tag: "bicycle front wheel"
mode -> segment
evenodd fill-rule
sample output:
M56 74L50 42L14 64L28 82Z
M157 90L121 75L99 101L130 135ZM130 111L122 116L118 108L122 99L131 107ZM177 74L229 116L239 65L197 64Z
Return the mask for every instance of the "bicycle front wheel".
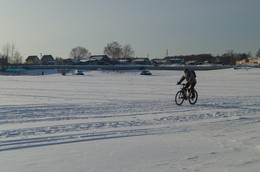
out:
M178 91L176 94L175 99L175 101L178 106L182 105L182 104L184 101L184 96L182 91Z
M198 94L197 91L193 90L195 91L190 95L189 99L189 103L192 105L193 105L197 102L198 98ZM193 94L194 94L194 95L193 96Z

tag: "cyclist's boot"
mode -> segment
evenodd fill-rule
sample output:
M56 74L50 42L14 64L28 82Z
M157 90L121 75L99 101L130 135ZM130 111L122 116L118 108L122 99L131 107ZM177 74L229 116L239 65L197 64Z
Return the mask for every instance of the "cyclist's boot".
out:
M185 92L187 91L183 90L182 95L185 100L187 100L187 98L185 94Z
M193 91L192 89L191 96L192 94L191 99L193 100L195 97L194 89Z

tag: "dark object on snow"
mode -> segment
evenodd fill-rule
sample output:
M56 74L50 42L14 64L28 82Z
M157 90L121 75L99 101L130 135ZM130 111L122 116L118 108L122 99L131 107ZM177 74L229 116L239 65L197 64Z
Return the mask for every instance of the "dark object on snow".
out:
M75 73L75 75L84 75L84 73L80 70L76 70Z
M150 71L149 73L149 70L143 70L141 73L141 75L152 75Z

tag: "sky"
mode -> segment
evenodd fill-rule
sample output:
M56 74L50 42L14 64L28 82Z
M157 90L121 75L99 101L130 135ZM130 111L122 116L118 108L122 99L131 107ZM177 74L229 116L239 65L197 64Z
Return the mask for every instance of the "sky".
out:
M115 41L122 45L130 44L134 50L137 57L162 58L166 55L167 49L170 56L179 55L183 55L200 54L205 53L215 55L222 55L230 49L237 53L246 53L251 52L254 57L260 48L260 14L259 10L260 4L260 0L159 0L53 0L0 0L0 53L3 52L3 48L7 43L14 44L17 49L22 55L24 60L30 55L50 54L56 57L69 58L71 49L80 46L84 47L90 51L92 55L98 55L103 54L104 47L108 44Z

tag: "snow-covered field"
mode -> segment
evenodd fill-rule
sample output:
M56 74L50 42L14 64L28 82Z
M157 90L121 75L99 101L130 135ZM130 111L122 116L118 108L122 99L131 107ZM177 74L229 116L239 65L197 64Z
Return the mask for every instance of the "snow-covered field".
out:
M186 100L182 106L175 105L174 97L179 88L176 84L183 72L179 71L151 71L153 76L141 76L139 71L118 72L106 71L86 71L84 76L69 75L63 76L52 71L45 71L45 76L0 76L0 172L71 172L100 171L170 171L231 171L235 172L242 171L251 172L260 171L260 69L242 70L225 69L212 71L196 71L198 83L196 87L199 94L199 99L196 105L192 106Z

